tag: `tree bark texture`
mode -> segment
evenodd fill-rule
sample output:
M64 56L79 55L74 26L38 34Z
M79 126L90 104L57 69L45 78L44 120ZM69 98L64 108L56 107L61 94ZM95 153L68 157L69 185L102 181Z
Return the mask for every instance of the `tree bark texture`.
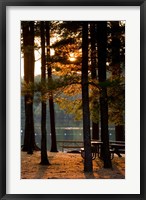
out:
M26 84L34 83L34 22L22 22L23 39L24 57L24 80ZM36 144L35 143L34 126L33 109L33 92L30 94L25 94L25 98L24 96L25 102L25 127L24 144L22 150L22 151L26 151L30 154L32 154L34 149L35 149Z
M120 59L120 48L121 44L119 35L120 29L119 25L119 21L113 21L115 22L111 22L112 28L112 77L114 78L118 78L119 76L119 79L122 71L120 65L121 60ZM123 141L125 140L125 136L124 125L115 125L115 137L117 141Z
M41 122L41 130L42 134L41 141L41 163L39 164L45 165L49 165L49 162L47 154L47 147L46 130L46 101L44 97L45 93L42 89L42 105ZM41 39L41 50L42 48L41 57L41 78L42 86L44 82L45 84L46 78L46 67L45 50L45 28L44 23L42 20L40 23Z
M102 155L104 163L104 168L110 168L112 167L111 158L110 160L109 141L108 122L108 107L107 92L107 88L105 83L106 79L106 67L107 49L106 51L107 45L107 22L103 21L99 21L101 22L97 22L97 33L98 51L98 75L99 81L101 85L100 92L100 109L101 127L101 139L103 143L102 148Z
M83 22L82 37L82 96L83 114L83 130L84 148L85 153L84 164L84 171L87 172L92 172L93 170L92 162L91 147L91 143L90 126L90 120L89 103L89 99L88 82L88 22Z
M120 48L121 44L119 36L119 21L113 21L115 22L111 22L112 30L112 74L113 78L121 77L120 76L121 72L120 65Z
M58 152L57 149L56 135L55 124L55 114L54 107L53 94L51 90L50 92L49 99L50 121L51 137L51 150L49 151L54 152ZM52 79L52 71L51 66L49 62L50 54L50 27L49 22L46 22L46 35L47 51L47 67L48 75L48 79Z
M97 77L96 70L98 66L97 65L97 49L96 51L97 46L96 31L96 24L95 22L91 22L90 24L90 28L91 44L91 76L93 80L98 78ZM92 123L92 139L100 140L99 139L99 121L94 122L93 120ZM96 102L96 104L99 104L96 93L95 89L93 88L92 94L93 92L93 98L97 98L92 102ZM92 105L93 113L94 111L94 109L96 109L96 106ZM99 114L99 110L96 110L98 116Z
M116 125L115 128L116 137L116 141L125 141L125 130L124 125Z

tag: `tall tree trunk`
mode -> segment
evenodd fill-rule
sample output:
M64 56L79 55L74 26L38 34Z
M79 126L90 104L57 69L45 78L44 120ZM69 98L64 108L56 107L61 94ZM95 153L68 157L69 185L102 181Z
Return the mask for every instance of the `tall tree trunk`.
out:
M55 115L54 106L53 95L52 91L50 91L49 100L50 116L50 120L51 136L51 150L49 151L54 152L58 152L57 149L56 137L55 122ZM50 25L49 23L51 22L46 22L46 34L47 50L47 58L49 59L47 59L49 62L50 54ZM51 79L52 79L52 70L50 65L48 61L47 63L48 76L48 80Z
M101 126L101 139L103 143L102 148L102 155L104 163L104 168L110 168L112 167L111 158L110 160L109 141L108 122L108 107L107 92L107 88L105 83L106 79L106 64L107 50L106 52L107 44L107 22L103 21L99 22L97 22L97 28L98 26L97 33L98 51L98 73L99 81L101 85L100 98L100 108Z
M113 21L115 22L111 22L112 32L112 77L115 78L119 78L121 73L120 62L120 45L121 41L120 43L119 32L119 21Z
M90 24L90 28L91 44L91 76L93 80L96 79L97 79L96 68L97 70L97 54L96 47L97 43L96 34L95 28L96 29L95 25L96 26L95 22L91 22ZM96 122L92 120L92 139L100 140L99 139L99 122L97 119ZM93 98L96 98L93 102L92 108L93 110L91 111L96 112L94 111L97 107L96 105L94 108L94 104L99 104L98 99L95 97L97 96L96 93L95 89L93 89ZM95 110L97 111L97 117L99 114L99 110ZM97 118L98 120L98 117Z
M91 146L90 126L90 120L89 103L89 99L88 82L88 22L83 22L82 37L82 96L83 114L83 128L84 146L85 153L84 166L84 171L87 172L92 172L93 168L92 163Z
M121 73L120 60L120 48L121 44L119 36L120 27L119 26L119 21L113 21L115 22L111 22L112 28L112 75L113 79L121 78L120 77ZM123 141L125 140L125 136L124 125L115 125L115 137L117 141Z
M42 134L41 141L41 163L39 164L45 165L49 165L49 162L47 154L47 148L46 131L46 101L44 97L45 93L45 90L44 92L42 88L42 107L41 124L41 130ZM41 50L42 48L41 57L41 79L42 85L45 84L46 80L46 67L45 50L45 33L44 29L45 31L44 23L42 20L40 23L41 39Z
M92 139L95 140L99 140L100 139L99 136L99 122L94 123L96 122L92 122Z
M115 128L116 137L116 141L125 141L125 130L124 125L116 125Z
M34 83L34 22L22 22L23 39L24 55L24 80L26 84ZM25 100L25 127L24 144L22 150L22 151L26 151L29 153L27 154L32 154L35 147L35 142L34 127L33 108L33 93L31 94L26 94L24 98Z

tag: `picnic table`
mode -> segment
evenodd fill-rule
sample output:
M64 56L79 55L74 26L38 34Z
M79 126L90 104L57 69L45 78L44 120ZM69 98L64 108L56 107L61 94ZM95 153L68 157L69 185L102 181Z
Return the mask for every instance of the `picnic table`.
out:
M94 160L97 156L97 154L100 159L100 156L101 146L103 142L99 141L95 140L97 141L91 141L91 146L92 156L92 160ZM84 159L84 148L81 148L81 155Z
M91 145L94 146L95 149L97 153L96 156L97 154L100 159L101 157L101 147L103 143L102 141L91 141Z
M123 153L124 155L125 151L125 144L121 143L110 143L110 148L112 159L114 156L114 152L116 154L120 157L122 157L121 153L122 154Z
M125 154L125 142L123 141L109 141L109 148L111 155L111 159L115 158L114 157L114 154L116 154L120 157L122 157L121 153L122 154ZM101 154L101 147L103 143L102 141L97 140L93 140L92 142L91 140L91 145L92 157L93 161L97 156L101 159L102 159ZM84 159L84 148L81 148L81 155Z

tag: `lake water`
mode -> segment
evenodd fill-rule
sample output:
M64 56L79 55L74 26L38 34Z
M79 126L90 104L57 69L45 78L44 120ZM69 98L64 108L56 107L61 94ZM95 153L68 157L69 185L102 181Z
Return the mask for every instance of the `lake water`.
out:
M56 137L57 141L66 140L74 140L83 141L83 128L81 127L56 127ZM40 127L39 127L36 132L35 135L36 142L39 147L42 145L40 145L41 143L41 131ZM115 140L115 129L112 127L110 127L109 130L109 139L111 140ZM47 149L50 150L51 142L51 134L49 133L47 133ZM23 139L24 135L23 134L23 129L21 132L21 144L23 144ZM57 147L60 152L61 149L58 143L57 146ZM92 133L92 130L91 131Z

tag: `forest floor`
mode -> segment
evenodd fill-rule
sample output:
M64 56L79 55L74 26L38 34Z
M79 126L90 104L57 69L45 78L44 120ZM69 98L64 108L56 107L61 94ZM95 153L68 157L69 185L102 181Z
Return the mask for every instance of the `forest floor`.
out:
M114 159L112 161L113 168L111 169L104 169L103 166L103 162L98 158L97 157L94 161L93 159L93 173L88 173L84 172L84 161L80 154L81 153L68 153L58 152L56 153L48 152L48 158L51 165L45 166L39 164L41 156L40 151L35 151L34 154L30 155L25 152L21 152L21 179L124 179L125 177L125 157L123 154L120 158L115 155Z

